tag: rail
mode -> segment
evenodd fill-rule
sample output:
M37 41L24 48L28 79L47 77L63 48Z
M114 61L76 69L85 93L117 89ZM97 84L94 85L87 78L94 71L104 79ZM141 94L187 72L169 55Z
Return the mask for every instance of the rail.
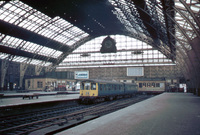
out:
M52 130L44 130L49 132L50 133L54 133L61 130L60 127L63 130L71 127L83 122L109 113L115 111L133 104L151 97L152 96L146 95L140 95L140 96L132 98L123 99L106 102L101 103L92 105L80 105L76 104L69 107L63 107L50 109L46 111L41 111L30 113L30 114L5 117L0 117L0 134L18 135L36 133L46 128L50 128Z

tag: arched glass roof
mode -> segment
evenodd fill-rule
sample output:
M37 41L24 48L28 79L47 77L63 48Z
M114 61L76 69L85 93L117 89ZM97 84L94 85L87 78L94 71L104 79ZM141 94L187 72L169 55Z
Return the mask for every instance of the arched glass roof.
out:
M174 65L172 61L171 60L166 58L163 54L151 46L147 44L146 43L130 37L121 35L111 35L110 37L114 39L116 41L117 53L101 53L100 50L103 41L106 37L107 36L102 36L88 42L81 46L75 50L64 59L62 63L59 64L58 68L68 68L99 67L114 67L119 66L117 67L138 66L151 66L160 65L158 66L165 65Z

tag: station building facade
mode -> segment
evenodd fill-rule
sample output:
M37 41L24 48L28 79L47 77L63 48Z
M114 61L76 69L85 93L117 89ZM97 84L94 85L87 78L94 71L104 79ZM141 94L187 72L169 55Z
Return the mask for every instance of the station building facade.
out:
M155 84L159 81L164 81L164 87L166 91L170 91L175 89L179 87L179 84L185 83L183 75L177 67L172 65L170 66L146 66L142 67L143 69L143 74L138 76L129 76L127 73L127 67L103 67L91 68L71 69L67 69L57 70L53 72L42 70L38 73L35 71L37 70L36 66L30 65L27 67L26 71L22 80L22 89L20 86L21 65L18 63L11 62L6 73L5 79L1 88L1 90L16 90L20 89L33 90L62 90L66 89L70 90L75 85L78 80L75 77L76 71L88 71L88 79L92 79L107 80L122 82L137 82L140 89L141 88L146 88L150 87L163 86L162 84ZM0 75L3 75L3 70L1 70ZM2 85L2 80L0 80L0 81ZM1 60L0 63L1 66Z
M59 91L68 90L72 90L76 82L76 80L74 78L74 72L67 71L61 72L61 71L59 72L48 72L43 75L36 76L27 78L25 80L25 90L35 91Z

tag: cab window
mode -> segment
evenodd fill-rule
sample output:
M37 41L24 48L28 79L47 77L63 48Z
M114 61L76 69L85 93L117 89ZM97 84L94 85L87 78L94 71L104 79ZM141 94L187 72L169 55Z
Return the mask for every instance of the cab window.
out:
M91 83L91 90L96 90L96 83Z
M84 90L84 83L81 83L81 90Z
M85 83L85 90L90 90L90 83Z

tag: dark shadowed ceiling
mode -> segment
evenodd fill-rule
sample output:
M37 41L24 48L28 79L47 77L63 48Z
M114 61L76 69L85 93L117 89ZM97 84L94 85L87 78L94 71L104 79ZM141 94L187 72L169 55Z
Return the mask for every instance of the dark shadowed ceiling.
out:
M116 15L114 15L112 11L114 10L113 6L106 0L56 0L58 1L52 0L48 0L48 2L45 0L40 0L36 2L34 1L21 0L25 3L29 5L47 15L53 18L57 16L59 16L64 19L83 30L91 35L98 36L102 35L123 34L124 30L125 32L126 30L123 24L122 25L118 19L117 19Z

